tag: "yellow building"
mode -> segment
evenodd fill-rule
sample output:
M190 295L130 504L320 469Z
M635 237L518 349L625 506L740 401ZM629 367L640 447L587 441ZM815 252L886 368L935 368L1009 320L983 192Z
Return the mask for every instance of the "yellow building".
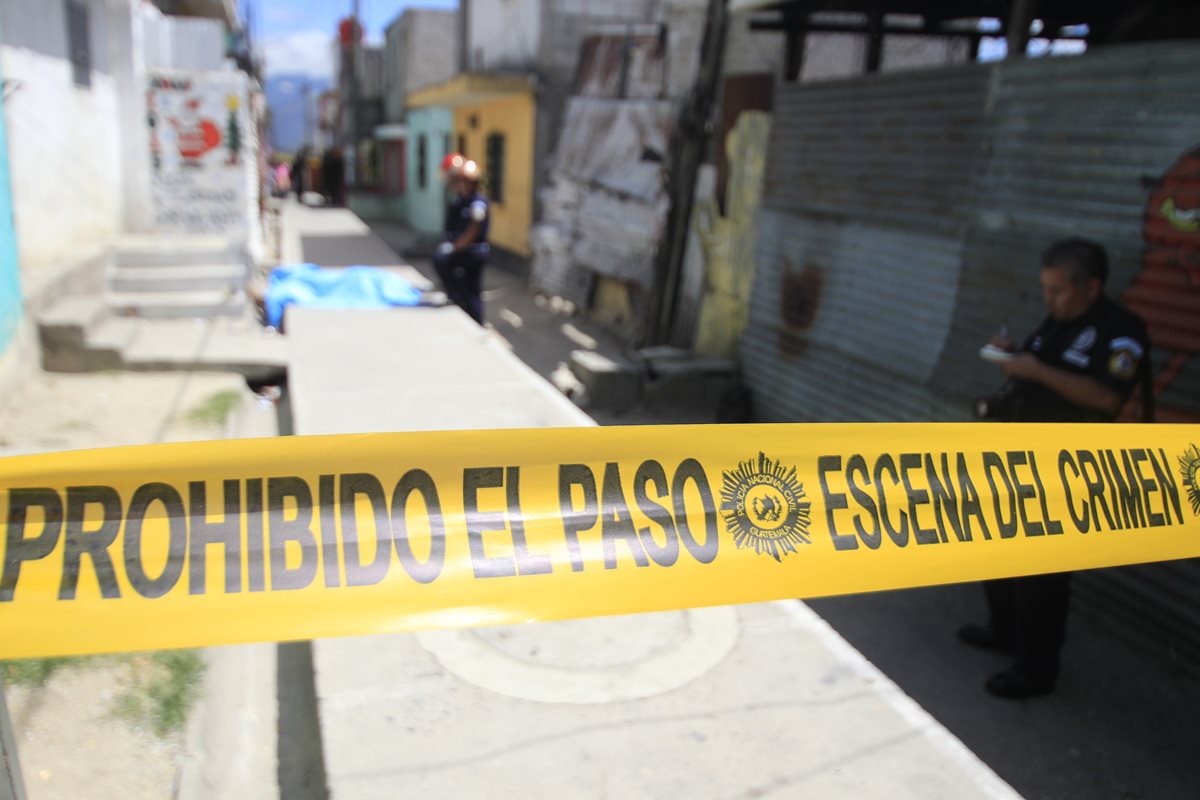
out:
M536 106L532 76L522 76L463 73L445 82L414 91L408 97L408 107L447 107L453 110L455 135L452 147L480 165L484 175L483 189L491 202L490 240L492 244L525 257L531 256L529 233L533 218L535 120Z

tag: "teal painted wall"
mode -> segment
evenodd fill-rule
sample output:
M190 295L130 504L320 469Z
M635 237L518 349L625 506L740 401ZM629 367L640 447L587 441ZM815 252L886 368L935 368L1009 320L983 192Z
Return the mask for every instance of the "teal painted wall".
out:
M0 95L0 353L7 349L14 336L21 317L22 307L10 180L3 97Z
M407 136L406 143L406 189L404 203L404 219L416 230L428 233L441 233L445 208L445 189L439 169L441 161L447 153L445 141L449 140L451 149L455 147L453 112L447 108L415 108L408 111L406 115ZM423 133L426 138L427 145L426 170L426 185L422 189L419 184L418 142Z
M369 192L349 191L347 203L351 211L366 220L386 220L404 217L405 205L403 196L397 195Z

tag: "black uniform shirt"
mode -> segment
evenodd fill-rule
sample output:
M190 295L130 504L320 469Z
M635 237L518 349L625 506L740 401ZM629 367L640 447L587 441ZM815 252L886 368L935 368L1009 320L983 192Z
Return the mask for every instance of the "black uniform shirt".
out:
M1137 384L1149 355L1149 343L1145 324L1140 317L1102 295L1079 319L1063 324L1048 316L1026 341L1021 349L1031 352L1042 362L1070 373L1088 376L1127 399ZM1019 422L1109 422L1114 416L1075 404L1040 383L1026 383L1017 415Z

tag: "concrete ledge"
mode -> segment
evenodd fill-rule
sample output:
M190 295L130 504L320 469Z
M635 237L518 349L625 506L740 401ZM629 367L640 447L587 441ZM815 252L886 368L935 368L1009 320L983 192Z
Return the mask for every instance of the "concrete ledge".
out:
M640 360L616 359L588 350L572 351L570 369L585 389L589 407L621 414L636 408L658 411L670 410L699 415L703 418L715 419L728 395L741 384L736 363L726 359L694 355L678 348L656 347L639 351Z
M218 236L175 236L148 234L144 235L124 235L115 242L115 263L125 266L197 265L234 262L247 263L247 244L244 240Z
M613 359L591 350L576 350L571 353L570 369L584 388L589 407L620 412L633 408L640 400L641 380L640 370L631 362Z
M173 292L195 290L238 290L244 286L247 276L246 266L238 264L208 264L194 265L189 264L170 266L165 265L147 266L115 266L110 274L109 287L116 292Z
M114 366L104 362L104 355L91 353L88 348L87 339L88 330L102 318L106 311L103 301L96 295L66 296L40 313L38 317L38 326L42 368L48 371L61 372L84 372Z
M105 304L117 314L152 319L193 318L210 318L218 316L241 316L247 310L247 299L244 291L225 289L207 289L209 290L148 292L112 292L105 295Z

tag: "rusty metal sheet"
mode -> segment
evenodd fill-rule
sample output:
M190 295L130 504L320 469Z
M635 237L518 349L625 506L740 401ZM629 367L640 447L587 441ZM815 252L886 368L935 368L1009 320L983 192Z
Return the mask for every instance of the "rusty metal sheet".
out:
M666 101L638 100L618 100L576 97L568 101L553 167L555 171L583 183L651 202L662 192L661 163L647 158L652 153L665 154L673 121L674 104Z
M665 90L666 63L662 43L657 35L614 34L589 36L582 43L574 94L578 96L617 98L661 98Z

